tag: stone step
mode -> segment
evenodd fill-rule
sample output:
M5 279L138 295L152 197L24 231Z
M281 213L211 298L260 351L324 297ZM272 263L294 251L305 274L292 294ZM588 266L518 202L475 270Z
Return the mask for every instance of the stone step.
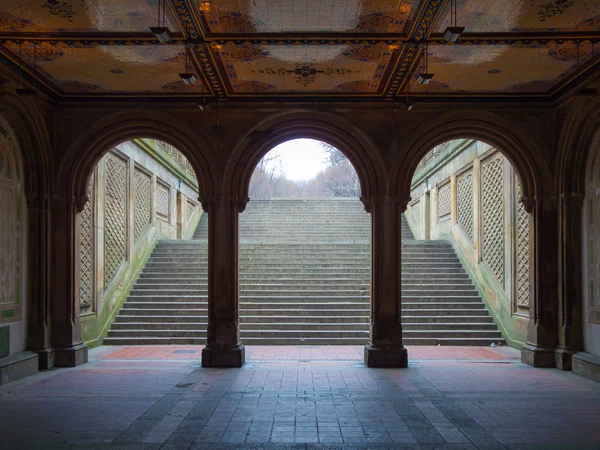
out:
M325 338L329 337L336 338L361 338L367 340L369 339L369 333L367 327L362 330L344 331L342 332L334 330L274 330L270 329L256 330L241 330L240 334L242 342L252 338L261 337L305 338L316 337Z
M142 295L136 295L132 294L127 297L127 303L134 302L146 303L151 302L160 302L172 304L176 307L175 305L179 303L202 302L206 303L208 298L207 294L201 295L203 294L189 293L191 294L167 295L158 295L160 294L150 295L146 294Z
M300 322L305 322L313 324L320 327L322 323L345 323L349 322L354 323L369 324L370 317L367 311L366 315L359 312L355 315L347 315L343 316L331 315L299 315L295 314L287 315L280 315L282 311L277 309L276 313L279 315L253 315L248 314L248 310L244 310L240 315L240 324L253 323L258 323L263 322L284 324Z
M169 304L160 304L159 306L151 307L141 307L134 306L126 302L121 309L118 318L120 315L129 316L146 316L150 315L158 317L161 316L186 316L195 317L200 315L202 316L206 316L208 312L207 306L206 304L201 307L196 307L190 308L187 304L180 308L171 308Z
M317 311L331 309L350 309L354 310L359 309L364 310L366 307L368 311L370 305L368 301L357 301L353 302L347 301L312 302L303 301L299 302L274 303L272 302L248 302L250 301L240 302L240 310L258 310L262 309L275 310L283 310L291 311L296 309L300 309L308 311Z
M121 346L132 345L206 345L206 337L177 338L167 337L168 338L160 337L132 337L118 338L109 336L104 339L103 344L106 345L117 345ZM202 353L198 352L198 357L199 359Z
M136 281L135 287L140 287L144 286L148 287L154 285L163 285L167 281L171 282L178 285L178 286L194 284L203 284L207 286L207 276L181 277L166 277L167 279L147 276L143 277L139 276L137 282Z
M175 310L182 309L191 309L207 311L207 301L200 302L198 301L168 301L170 300L162 301L143 298L143 301L138 301L142 298L134 299L128 298L120 311L125 311L131 309L171 309Z
M433 315L429 316L421 315L407 316L403 311L402 322L404 324L420 324L424 323L435 324L449 323L456 324L479 324L484 323L489 324L493 324L493 317L486 315L479 316L467 315L447 315L439 316Z
M467 337L469 338L426 338L404 337L403 335L403 344L407 346L427 345L430 346L479 346L488 347L492 344L497 344L504 345L505 341L503 338Z
M168 315L148 314L148 310L141 310L147 314L141 314L137 315L133 314L119 314L115 319L115 323L182 323L207 323L207 315Z
M208 290L206 287L202 289L197 288L195 289L151 289L147 289L135 288L131 290L128 298L133 299L142 299L165 298L174 301L187 301L191 298L207 298Z
M276 292L280 293L285 292L295 295L320 295L324 296L331 295L343 295L355 292L368 292L360 295L368 295L370 288L369 283L359 284L355 282L351 283L323 284L293 283L295 282L285 283L259 283L257 284L244 282L240 284L240 295L247 295L251 294L256 295L268 295Z
M421 301L414 301L410 299L403 298L402 305L407 309L444 309L448 310L453 309L484 309L485 305L481 302L473 301L454 301L450 300L446 301L442 299L436 298L429 301L423 301L419 299Z
M358 289L334 289L332 288L319 290L313 289L299 289L295 286L293 289L289 286L285 286L281 288L272 290L258 289L246 289L246 285L240 285L240 301L244 301L244 299L264 299L271 298L275 301L290 299L310 299L307 301L328 301L331 297L358 298L369 298L370 294L370 288Z
M353 308L348 308L347 305L334 305L330 307L324 306L320 304L307 309L306 305L296 305L293 309L292 307L284 308L271 308L269 304L257 308L251 307L247 304L245 308L240 308L240 317L259 316L279 316L283 314L287 316L314 316L353 317L369 317L370 313L370 309L368 304L353 305Z
M404 303L402 306L402 317L404 318L430 316L428 317L457 316L489 316L489 311L483 307L480 309L458 307L450 309L446 309L443 305L430 308L424 308L408 306Z

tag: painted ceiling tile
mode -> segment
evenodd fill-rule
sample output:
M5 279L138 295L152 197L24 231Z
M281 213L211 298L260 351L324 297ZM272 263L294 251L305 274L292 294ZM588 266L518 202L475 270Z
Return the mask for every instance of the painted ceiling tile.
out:
M562 30L585 31L600 30L600 1L596 0L457 0L457 25L466 27L465 32L549 32ZM443 32L450 23L450 9L447 5L445 16L437 23L436 32Z
M437 94L444 93L475 93L479 92L508 93L546 93L577 70L577 50L574 44L563 44L536 48L512 46L441 46L429 48L429 72L434 74L434 79L427 85L419 85L416 80L418 73L423 72L422 64L415 72L410 88L413 92ZM581 45L580 50L581 65L587 63L591 60L591 45Z
M393 51L387 44L373 44L305 46L294 45L286 46L257 46L228 44L217 48L234 93L308 93L331 92L376 93Z
M40 0L36 1L28 0L1 0L0 5L0 31L20 31L25 32L50 31L93 32L97 31L112 32L146 32L150 26L156 26L158 19L158 0ZM167 11L167 25L173 32L178 30L171 12Z
M200 0L198 4L199 11L204 17L211 33L256 33L291 32L402 32L422 0L252 0Z
M178 74L184 71L184 46L100 46L80 47L52 46L46 44L36 51L38 70L54 84L66 93L89 93L94 94L134 92L139 93L161 94L198 92L202 90L200 80L193 86L184 85ZM33 66L33 50L28 44L22 46L24 63ZM19 52L19 47L13 43L5 46L16 56Z

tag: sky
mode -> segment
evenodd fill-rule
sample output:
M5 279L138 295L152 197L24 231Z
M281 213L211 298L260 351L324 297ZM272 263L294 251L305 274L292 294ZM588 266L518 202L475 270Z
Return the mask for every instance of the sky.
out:
M281 167L287 179L295 181L305 181L313 179L318 173L326 169L328 164L326 162L328 157L327 153L323 150L319 141L310 139L294 139L281 144L273 148L267 155L267 157L278 155L280 160L274 162L276 169L281 161Z

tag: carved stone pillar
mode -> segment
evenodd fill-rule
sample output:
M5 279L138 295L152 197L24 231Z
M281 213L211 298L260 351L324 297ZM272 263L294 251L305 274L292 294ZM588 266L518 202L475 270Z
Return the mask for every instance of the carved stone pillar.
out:
M560 211L559 246L559 309L558 313L559 323L559 345L555 352L556 367L565 370L571 370L571 362L573 354L583 349L582 301L583 297L582 284L582 257L581 246L583 245L582 222L583 195L579 193L570 193L561 195Z
M50 223L48 199L34 192L27 195L28 213L28 271L29 287L28 296L29 300L28 315L27 349L38 354L38 362L40 371L54 367L54 351L51 346L50 325L50 290L48 284L49 256L48 224Z
M51 334L51 339L55 352L55 367L72 367L88 362L88 350L82 339L77 290L79 285L78 268L79 261L78 254L78 222L79 214L88 198L69 199L55 195L52 199L51 255L51 287L52 291L51 310L52 325Z
M557 200L555 196L535 198L532 202L523 199L526 208L530 213L530 220L533 220L532 235L530 239L530 273L534 277L533 290L530 305L530 320L528 325L526 345L522 348L521 357L522 362L535 367L555 367L555 349L558 343L558 280L557 272L558 266L558 225Z
M394 197L388 196L382 196L369 199L362 199L366 210L371 213L372 229L371 288L371 309L370 342L365 346L364 355L364 362L367 367L408 367L407 351L402 344L401 305L401 214L406 209L407 201L398 203Z
M202 353L202 367L241 367L245 361L245 348L240 341L239 318L238 263L238 214L244 210L247 199L241 201L235 197L220 196L202 201L204 211L208 213L208 319L207 344Z

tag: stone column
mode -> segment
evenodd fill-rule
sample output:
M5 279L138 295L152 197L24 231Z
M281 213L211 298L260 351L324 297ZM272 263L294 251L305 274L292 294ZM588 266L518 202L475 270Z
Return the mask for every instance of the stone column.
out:
M559 309L558 313L559 325L559 338L558 347L555 351L555 362L557 367L563 370L571 370L571 362L573 354L583 349L583 322L582 250L583 241L582 230L582 221L583 195L579 193L566 193L561 196L559 216Z
M392 196L382 196L364 200L366 210L371 213L372 228L371 289L371 309L370 342L365 346L364 355L364 362L367 367L408 367L407 351L402 344L401 305L401 215L406 208L406 202L399 203Z
M241 367L245 361L245 350L240 341L239 320L238 261L238 214L244 209L245 201L240 202L236 197L221 196L214 198L206 199L202 204L204 211L208 213L208 319L207 344L202 353L202 367Z
M558 342L558 290L557 271L558 267L557 222L557 200L555 196L535 198L532 202L525 201L527 209L530 213L530 230L534 231L530 235L530 273L534 277L533 290L530 305L530 318L528 326L526 345L522 348L521 361L526 364L536 367L555 367L555 357L554 352Z
M48 284L49 256L48 224L50 223L50 211L47 198L35 192L27 195L28 228L27 241L28 283L29 287L28 296L28 314L27 349L37 353L40 371L54 367L54 351L51 346L50 323L50 289Z
M185 233L185 199L182 193L176 190L176 210L177 220L176 218L177 226L177 239L184 239Z
M422 238L425 240L429 240L430 238L431 216L430 193L429 191L425 191L421 197L421 202L420 200L421 208L421 213L420 217L422 233Z
M52 199L51 256L51 316L52 320L51 341L55 351L55 367L73 367L88 361L88 350L82 339L77 291L79 286L78 268L79 236L79 214L88 199L84 198L73 199L55 195Z

